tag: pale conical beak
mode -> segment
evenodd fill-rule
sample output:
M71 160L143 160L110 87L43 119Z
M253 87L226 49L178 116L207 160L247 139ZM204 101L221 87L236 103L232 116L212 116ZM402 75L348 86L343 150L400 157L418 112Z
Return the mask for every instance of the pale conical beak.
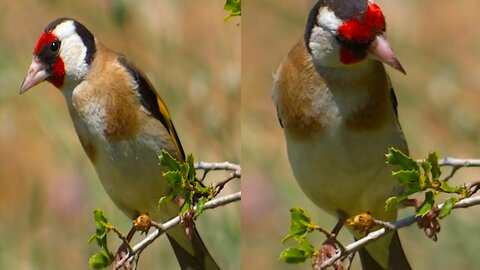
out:
M20 94L24 93L25 92L36 85L46 80L50 75L43 64L35 57L33 59L26 77L24 80L20 89Z
M371 43L368 50L370 57L374 59L382 62L405 74L406 73L402 66L395 56L395 55L388 42L384 34L376 36L375 40Z

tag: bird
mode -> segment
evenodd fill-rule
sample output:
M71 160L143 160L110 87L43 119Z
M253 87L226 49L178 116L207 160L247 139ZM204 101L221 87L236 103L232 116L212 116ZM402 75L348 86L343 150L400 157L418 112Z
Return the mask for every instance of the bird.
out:
M163 149L180 161L185 160L185 154L166 105L142 70L125 56L109 48L101 42L80 22L71 18L58 18L47 25L34 46L32 62L20 89L20 95L43 81L49 82L63 94L75 129L83 149L91 162L106 192L120 210L132 220L143 214L148 214L153 221L164 222L178 215L178 206L174 203L159 209L158 200L169 193L170 189L162 174L163 170L159 165L158 156ZM195 228L189 238L180 226L166 232L181 269L220 269L205 246Z
M386 20L380 7L371 0L319 0L313 6L308 16L303 37L293 47L283 59L273 78L272 97L286 142L288 160L297 183L309 199L320 208L342 220L343 216L352 217L368 210L377 220L394 221L397 217L397 209L385 209L385 200L401 191L400 185L391 175L392 167L386 163L385 155L389 147L394 147L408 154L408 147L398 119L397 100L389 77L386 71L386 65L406 75L405 70L395 55L386 37ZM359 251L362 268L367 270L378 269L401 270L411 269L396 231L368 245ZM350 229L355 239L362 237L362 233Z

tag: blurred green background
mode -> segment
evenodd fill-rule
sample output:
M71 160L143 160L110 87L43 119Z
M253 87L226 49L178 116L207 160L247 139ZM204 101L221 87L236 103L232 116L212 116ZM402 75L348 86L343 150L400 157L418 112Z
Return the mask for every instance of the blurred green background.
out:
M89 0L31 0L11 1L1 0L0 8L0 157L0 269L88 269L88 257L99 249L86 243L94 232L93 209L102 208L112 222L125 232L130 228L130 221L117 210L105 193L75 134L62 94L48 83L43 83L20 97L18 91L32 58L32 50L38 37L48 23L57 18L66 16L78 19L98 38L109 47L126 55L143 69L167 104L185 150L194 153L196 160L240 162L240 30L238 18L225 23L222 18L228 14L223 9L224 0L165 0L159 1L105 0L101 1ZM212 254L225 269L240 269L240 204L236 203L204 213L198 224L198 228ZM179 269L166 239L161 238L142 254L139 266L143 269ZM240 183L232 184L224 193L230 193L239 189ZM119 243L113 236L110 247L115 251ZM211 175L218 180L222 175Z
M478 32L480 1L414 0L390 1L378 0L386 18L389 41L407 72L406 76L387 67L399 100L400 121L414 158L422 158L432 150L438 150L441 156L453 156L463 158L480 158L480 152L480 36ZM242 253L244 269L310 269L309 263L299 266L286 265L277 260L281 247L280 241L288 231L289 209L294 206L303 207L313 216L314 220L328 228L332 228L335 221L317 208L307 199L298 187L291 172L286 155L283 133L278 123L271 95L273 75L282 59L303 34L306 18L315 1L311 0L244 0L242 25L242 156L244 173L242 211ZM414 226L401 230L400 234L404 247L414 269L478 269L480 259L478 255L480 219L480 207L456 211L446 220L442 220L438 242L433 242ZM456 183L478 181L479 169L463 169L455 178ZM401 216L413 214L411 209L401 210ZM342 240L349 242L351 237L344 233ZM359 269L357 264L351 269Z

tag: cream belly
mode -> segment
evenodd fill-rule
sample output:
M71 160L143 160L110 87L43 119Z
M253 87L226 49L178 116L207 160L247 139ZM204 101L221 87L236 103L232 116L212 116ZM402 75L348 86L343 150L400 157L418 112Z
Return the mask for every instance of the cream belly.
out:
M158 156L161 149L152 148L134 141L125 141L116 143L112 146L101 145L97 148L101 149L97 160L94 165L98 175L105 190L117 206L128 216L133 219L140 214L148 213L155 219L159 221L163 221L173 216L175 213L160 215L160 209L158 209L158 200L168 193L168 186L162 176L162 170L160 166Z
M92 163L105 190L115 204L130 218L135 218L140 214L148 213L152 218L158 221L164 221L175 215L175 210L170 207L165 207L161 212L157 205L160 198L168 193L169 189L167 184L162 175L162 169L159 164L158 156L161 150L158 144L161 140L152 135L144 134L133 140L127 140L118 142L108 145L104 138L90 135L90 139L89 143L93 144L97 152L95 159ZM79 137L83 137L83 132L78 132ZM152 136L146 140L145 136ZM83 141L86 139L82 138L79 140Z
M384 209L384 201L393 194L398 185L391 175L392 168L385 163L385 155L388 148L393 146L405 150L406 147L401 134L395 125L391 127L376 131L365 131L353 132L340 125L335 128L331 127L317 136L307 140L303 138L298 140L286 132L288 156L296 179L302 189L310 199L323 209L335 216L340 209L350 215L354 215L364 211L369 210L380 218L393 219L396 215L396 210L386 213Z

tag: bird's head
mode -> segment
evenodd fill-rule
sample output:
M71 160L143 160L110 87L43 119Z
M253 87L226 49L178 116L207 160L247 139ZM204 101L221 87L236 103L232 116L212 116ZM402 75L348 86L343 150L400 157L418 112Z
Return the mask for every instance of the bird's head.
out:
M307 24L304 38L306 46L311 55L316 66L331 68L343 67L357 64L369 59L380 61L390 66L403 73L405 72L386 39L386 24L384 16L379 6L370 0L319 0L310 13Z
M88 29L77 21L69 18L59 18L48 25L40 36L33 50L33 59L25 79L20 89L21 94L38 84L44 81L48 81L59 89L74 86L83 80L87 74L90 65L95 55L95 39Z

